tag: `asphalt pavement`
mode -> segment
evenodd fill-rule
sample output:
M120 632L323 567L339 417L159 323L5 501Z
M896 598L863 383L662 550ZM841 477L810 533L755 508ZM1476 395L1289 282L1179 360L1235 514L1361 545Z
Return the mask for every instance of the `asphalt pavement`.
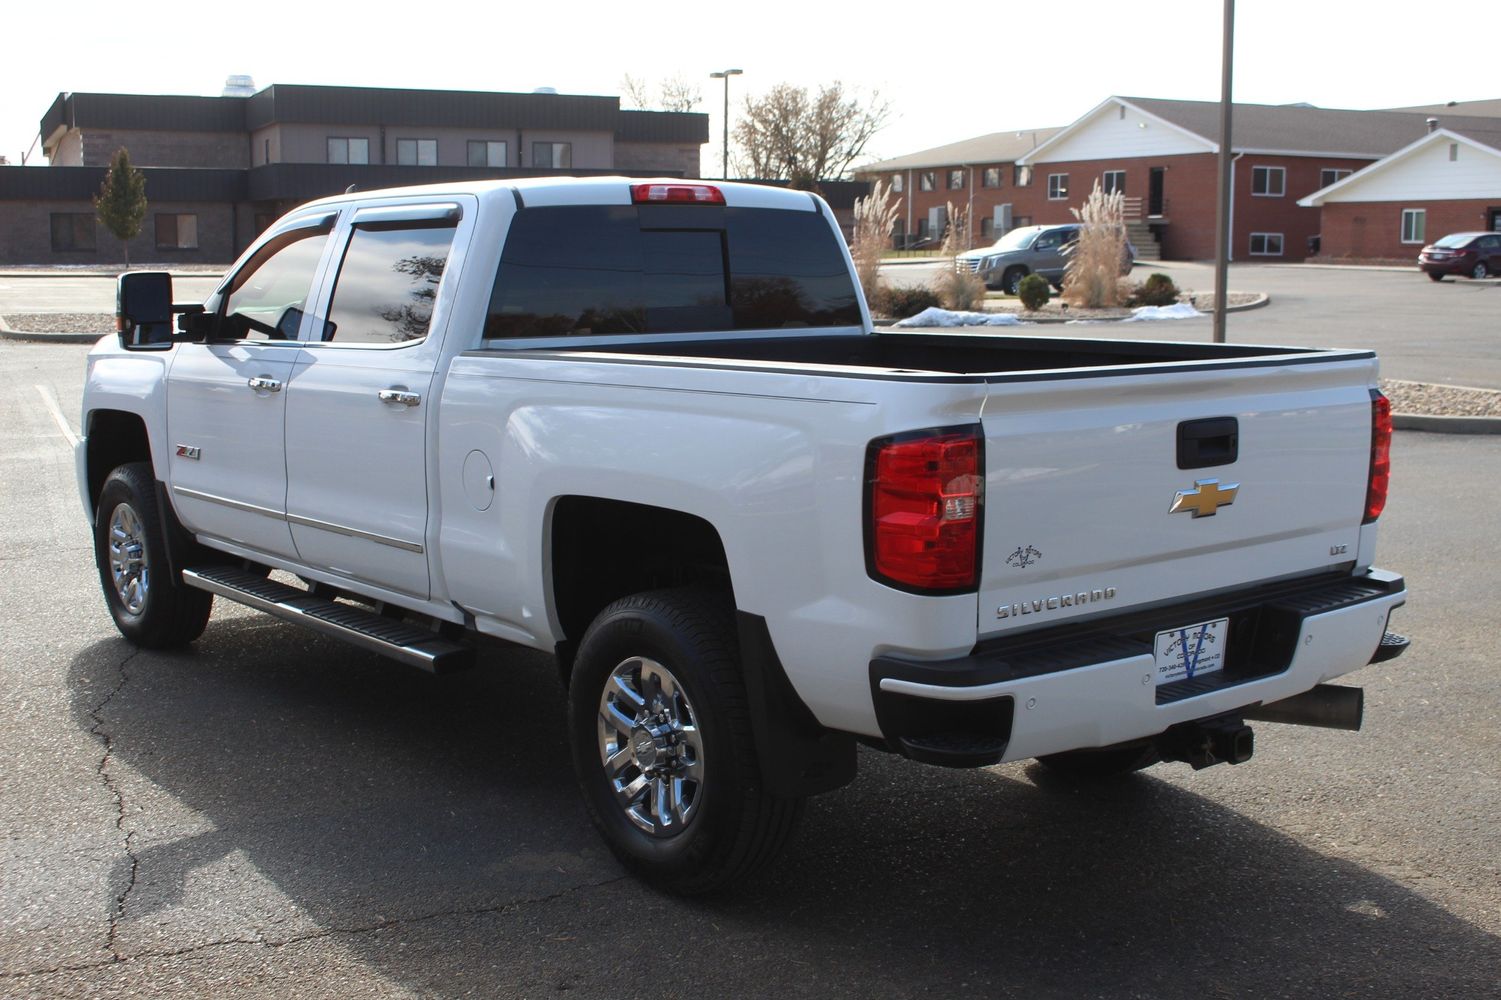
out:
M1117 784L1082 788L1054 782L1034 764L950 772L863 751L855 784L813 800L781 866L733 896L689 903L646 889L615 865L587 822L568 767L560 686L545 656L503 655L468 673L436 679L221 601L203 638L183 653L137 652L119 637L103 608L66 440L77 428L85 347L0 341L1 508L0 803L7 835L0 861L0 996L11 997L934 997L1501 997L1501 703L1495 666L1501 522L1486 506L1501 473L1501 439L1398 433L1379 563L1407 574L1412 597L1392 623L1415 640L1409 654L1346 679L1367 689L1367 727L1358 734L1258 724L1256 758L1240 767L1161 766Z
M1228 280L1230 290L1269 293L1270 306L1227 316L1227 339L1232 342L1334 348L1370 348L1379 352L1383 377L1501 390L1501 278L1482 281L1452 278L1435 284L1418 271L1381 268L1346 268L1232 263ZM1146 323L1039 324L1025 329L1040 336L1209 341L1212 337L1212 321L1207 317ZM1181 289L1203 292L1214 290L1214 267L1190 262L1138 262L1131 275L1138 282L1156 270L1168 274ZM906 263L882 268L882 279L902 285L927 283L940 265Z

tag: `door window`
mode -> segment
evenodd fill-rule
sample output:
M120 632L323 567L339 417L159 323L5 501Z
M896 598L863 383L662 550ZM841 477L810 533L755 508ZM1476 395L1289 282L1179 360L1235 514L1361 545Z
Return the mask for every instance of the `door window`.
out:
M322 339L342 344L400 344L422 340L427 334L440 282L455 233L454 224L440 224L430 220L415 226L362 226L356 223L339 270Z
M244 340L296 340L302 316L329 234L332 218L328 223L315 227L295 229L275 237L259 249L231 281L220 314L217 339Z

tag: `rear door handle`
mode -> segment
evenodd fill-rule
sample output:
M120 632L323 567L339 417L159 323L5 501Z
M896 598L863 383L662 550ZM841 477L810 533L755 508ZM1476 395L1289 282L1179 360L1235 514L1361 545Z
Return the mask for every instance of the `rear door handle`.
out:
M256 376L248 379L247 384L253 391L278 392L282 387L282 381L266 376Z
M383 402L412 407L420 405L421 397L418 393L393 388L379 390L377 396Z

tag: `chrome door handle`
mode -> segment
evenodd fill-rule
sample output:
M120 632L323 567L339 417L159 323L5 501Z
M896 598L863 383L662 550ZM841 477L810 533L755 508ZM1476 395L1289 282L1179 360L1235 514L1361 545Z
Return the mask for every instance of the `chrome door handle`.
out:
M377 392L377 396L382 402L414 407L420 405L421 397L419 393L396 389L382 389Z
M279 392L282 387L282 381L265 376L256 376L248 379L247 384L253 391Z

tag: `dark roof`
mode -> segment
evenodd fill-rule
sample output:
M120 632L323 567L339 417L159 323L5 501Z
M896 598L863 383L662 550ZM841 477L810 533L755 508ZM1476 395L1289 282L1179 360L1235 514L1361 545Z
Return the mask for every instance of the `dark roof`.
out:
M59 166L37 167L0 166L0 201L30 201L35 200L90 201L99 191L109 168ZM246 171L234 169L206 169L143 167L139 169L146 179L146 195L150 202L224 201L244 201L247 193Z
M40 122L40 132L44 142L58 126L89 128L149 129L181 131L237 132L245 130L244 98L167 95L144 95L81 93L60 93Z
M423 125L436 127L550 129L609 132L623 142L671 142L702 143L708 140L708 116L702 113L621 111L618 97L547 94L280 85L271 85L250 97L206 97L85 93L59 94L39 124L44 142L59 126L148 130L245 132L276 123L328 124Z
M1420 138L1428 131L1425 113L1403 111L1326 109L1300 105L1234 104L1232 120L1234 149L1315 153L1381 157L1397 150ZM1118 98L1215 144L1219 140L1219 103L1122 97ZM1441 126L1461 131L1467 127L1495 129L1495 118L1441 116Z
M1451 101L1443 104L1425 105L1388 109L1389 110L1409 112L1421 112L1440 117L1447 115L1455 115L1467 117L1483 116L1488 117L1501 117L1501 98L1495 99L1468 101Z
M1063 127L1013 130L989 134L944 145L865 165L858 168L859 173L885 172L915 168L1013 162L1060 131Z

